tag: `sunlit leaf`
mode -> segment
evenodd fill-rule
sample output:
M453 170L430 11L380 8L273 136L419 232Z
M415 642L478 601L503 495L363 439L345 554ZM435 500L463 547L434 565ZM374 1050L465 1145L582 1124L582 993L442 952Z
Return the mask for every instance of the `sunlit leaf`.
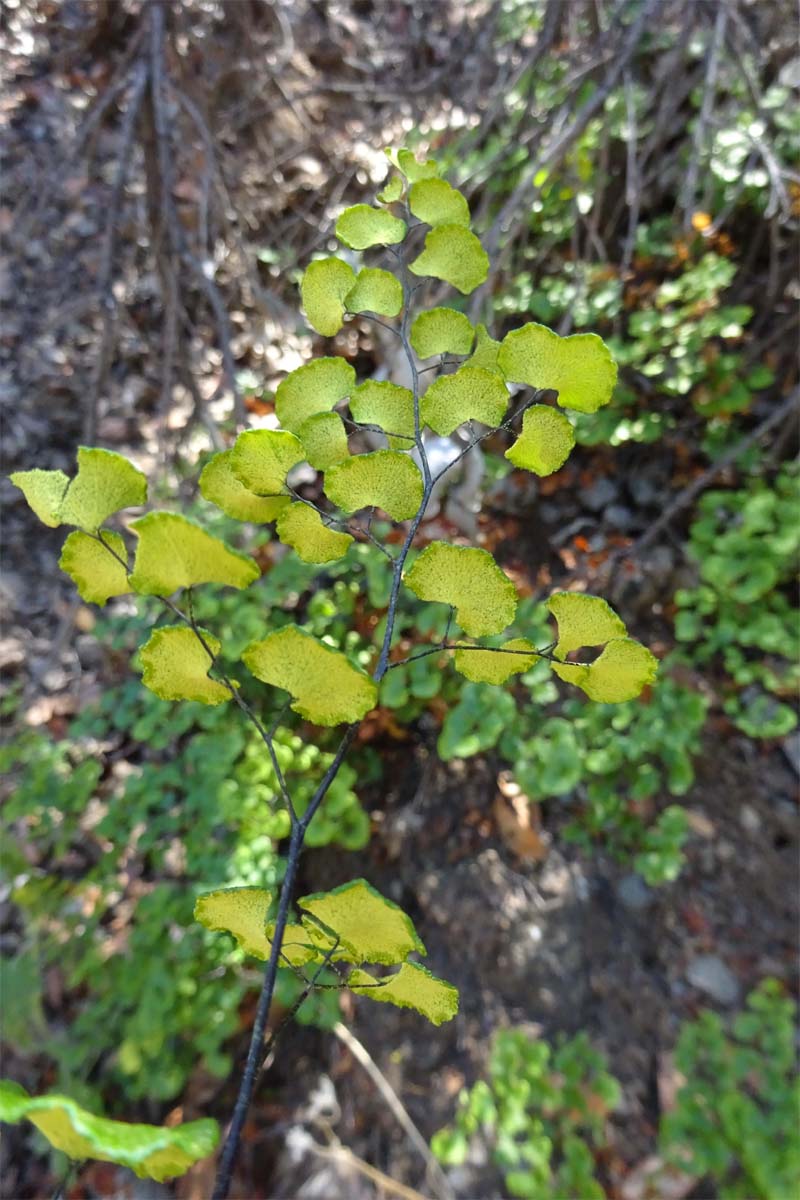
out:
M223 541L209 534L194 522L180 515L164 512L153 512L135 521L131 526L139 539L130 584L139 594L168 596L180 588L211 582L223 584L240 589L249 586L260 574L258 566L252 558L230 547Z
M470 221L469 207L465 197L444 180L436 178L428 178L411 184L409 195L409 203L410 211L423 222L434 227L447 225L469 227Z
M375 425L390 434L389 441L390 448L408 448L413 443L415 431L413 393L408 389L387 381L368 380L354 389L350 396L349 407L353 419L361 424Z
M207 677L213 660L191 628L185 627L168 627L154 630L148 641L139 651L143 669L142 682L151 691L165 701L192 700L212 706L229 700L232 694L224 685ZM220 641L203 628L199 631L212 654L216 657L221 647Z
M498 354L501 343L492 338L483 324L479 324L475 328L476 341L475 348L471 356L464 365L472 367L480 367L493 373L502 376L498 363Z
M336 235L342 243L355 250L361 250L377 245L393 245L402 241L406 231L406 223L383 210L374 208L366 204L358 204L344 210L340 215L335 226Z
M444 225L430 230L426 237L423 251L409 266L410 271L419 276L430 276L448 282L463 294L468 294L486 280L489 267L489 260L478 239L472 232L458 225Z
M456 621L469 636L478 637L502 632L514 619L518 598L516 588L487 551L477 548L455 546L445 542L433 542L422 551L404 577L405 584L421 600L442 602L456 608Z
M437 1026L453 1018L458 1012L458 990L451 984L438 978L420 964L405 962L395 974L378 979L362 969L353 970L348 979L348 985L355 993L366 996L375 1001L390 1003L398 1007L414 1009Z
M502 650L463 649L455 651L454 662L456 670L472 682L501 685L512 676L529 670L537 660L538 656L532 643L525 638L516 638L504 643ZM522 651L530 651L529 655Z
M78 1105L70 1097L54 1094L31 1097L21 1086L10 1080L2 1080L0 1084L0 1120L14 1124L27 1117L55 1148L77 1161L92 1159L114 1163L130 1168L139 1178L150 1178L160 1182L183 1174L196 1162L210 1155L217 1145L219 1134L217 1123L209 1118L170 1127L126 1123L96 1116Z
M306 719L320 725L330 726L345 722L350 723L360 720L376 703L377 689L373 680L362 671L352 665L344 655L329 648L296 626L288 626L249 646L242 655L243 661L258 679L289 692L293 698L292 709Z
M402 148L396 152L386 151L390 158L402 172L410 183L437 176L439 172L438 164L434 160L430 159L423 161L418 160L415 154L410 149Z
M43 523L52 528L64 524L75 526L89 533L95 533L109 516L124 508L140 506L146 502L147 484L144 474L121 455L107 450L79 447L77 454L78 472L71 481L62 472L37 470L12 473L10 481L22 490L29 505Z
M603 598L576 592L556 592L548 600L545 604L557 621L559 638L555 651L556 657L563 658L572 651L585 646L601 645L613 639L625 637L627 631L624 623Z
M425 948L407 914L394 903L383 896L363 879L357 879L328 892L309 895L298 900L298 908L317 920L302 916L302 923L312 939L324 949L331 945L328 929L338 935L339 943L335 956L339 960L355 963L369 962L391 965L403 962L413 950L425 954Z
M390 204L400 199L403 193L404 184L401 178L397 175L393 175L382 190L378 192L376 197L379 202L386 204Z
M403 308L403 291L401 283L388 271L375 268L364 268L358 272L354 285L345 298L345 308L350 313L376 313L390 317L396 316Z
M127 552L125 543L121 536L108 530L101 530L99 536L110 549L106 549L94 538L80 531L73 531L65 541L58 564L73 580L82 599L87 602L103 606L109 598L129 593L133 590L127 572Z
M21 490L29 506L38 518L47 526L57 528L62 522L59 514L63 498L69 483L69 478L64 472L57 470L33 469L11 473L9 477L11 483Z
M348 457L349 453L347 434L341 418L337 412L317 413L301 425L299 436L305 450L306 461L317 470L324 470Z
M272 933L274 926L266 922L273 897L268 890L257 887L233 887L202 893L197 898L194 909L194 919L211 931L230 933L245 953L265 962L269 957L272 949ZM300 925L287 924L282 944L282 956L294 966L301 966L320 957L316 949L308 945L308 935Z
M475 420L490 427L497 427L502 421L508 406L509 393L506 386L500 377L479 367L464 366L452 375L441 376L431 384L421 399L421 420L439 434L448 435L467 420Z
M240 434L231 450L230 466L234 475L247 490L263 497L275 496L283 491L288 473L298 463L305 459L305 451L298 437L283 430L259 429L246 431Z
M233 450L229 449L214 455L204 467L199 479L199 488L204 498L217 506L227 515L237 520L264 523L272 521L291 502L288 496L260 497L245 487L233 472L232 465Z
M419 314L413 322L410 333L410 343L418 356L423 359L442 354L467 355L471 350L474 332L473 327L466 315L450 308L436 307Z
M350 534L336 531L325 525L319 513L305 503L299 502L293 504L279 516L276 527L280 540L293 548L302 560L309 563L325 563L341 558L346 552L353 538Z
M331 502L347 513L353 513L361 509L373 506L380 508L396 521L412 518L419 508L423 493L423 481L419 469L408 455L394 450L381 450L371 453L352 456L325 473L324 484L325 492Z
M288 375L277 388L275 399L275 410L282 427L296 434L308 418L318 413L330 411L337 403L348 395L355 383L356 373L352 366L341 357L324 357L305 364Z
M540 476L547 476L558 470L566 461L575 443L575 436L573 426L565 415L548 406L536 404L524 411L521 434L505 455L516 467L528 470Z
M311 262L303 275L301 286L302 303L309 323L316 331L324 336L333 336L342 328L345 308L344 298L353 287L356 276L349 264L335 256Z
M581 688L590 699L602 703L620 703L637 697L646 686L655 680L659 663L650 651L639 642L629 638L616 638L609 641L598 658L589 665L565 663L552 663L553 670L560 678Z
M558 405L586 413L595 412L610 401L617 377L617 366L602 339L591 332L562 337L542 325L531 323L507 334L502 343L498 358L498 365L508 381L526 384L536 389L552 389L558 392Z

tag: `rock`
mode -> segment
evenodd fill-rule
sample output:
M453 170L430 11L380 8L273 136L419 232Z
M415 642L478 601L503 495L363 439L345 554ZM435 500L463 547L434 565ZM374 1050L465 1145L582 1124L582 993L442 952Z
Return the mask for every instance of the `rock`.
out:
M708 995L722 1005L732 1006L738 1001L740 994L739 984L734 975L721 959L714 955L700 955L691 961L686 972L686 978L692 986Z
M659 500L660 490L648 476L638 475L628 479L627 484L628 491L636 504L641 507L653 504Z
M600 478L581 492L581 499L585 507L592 511L599 512L618 499L618 489L616 484L607 478Z
M800 775L800 730L797 730L786 737L781 745L785 756L798 775Z
M747 833L751 835L757 834L761 828L761 820L758 814L754 808L747 804L743 804L739 811L739 819L740 823Z
M617 883L617 897L624 906L634 911L639 911L647 907L654 900L652 891L638 874L632 873L625 876Z
M606 524L616 529L624 531L631 529L634 525L639 524L635 515L627 506L617 503L608 506L604 512L604 520Z

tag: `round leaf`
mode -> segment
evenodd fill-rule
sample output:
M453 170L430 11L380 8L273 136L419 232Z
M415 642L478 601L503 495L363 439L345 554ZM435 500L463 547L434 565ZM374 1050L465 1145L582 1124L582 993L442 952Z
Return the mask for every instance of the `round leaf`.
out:
M69 478L63 471L56 470L31 469L33 470L13 472L9 477L11 483L22 491L26 501L39 520L48 527L55 528L62 524L59 512L64 495L69 484Z
M39 1129L53 1146L75 1160L93 1159L116 1163L129 1168L140 1178L150 1178L160 1182L185 1173L192 1164L210 1155L217 1145L219 1134L217 1123L209 1118L167 1128L144 1124L132 1124L95 1116L66 1096L55 1094L32 1097L19 1085L4 1079L0 1084L0 1120L15 1124L25 1117Z
M344 299L353 286L356 276L350 265L335 256L311 262L303 275L301 286L302 304L310 325L323 336L333 336L342 328L345 308Z
M407 448L414 441L415 431L413 393L408 389L387 381L367 380L352 391L349 404L351 415L358 423L377 426L389 434L389 446L395 448Z
M342 243L355 250L361 250L377 245L393 245L402 241L406 231L405 223L384 210L374 208L365 204L358 204L344 210L336 221L335 234Z
M378 979L362 969L353 970L348 980L348 985L355 993L366 996L375 1001L390 1003L398 1007L414 1009L437 1026L453 1018L458 1012L458 990L451 984L438 978L418 963L403 963L398 972L390 976Z
M12 473L10 481L22 490L29 505L43 523L53 528L63 524L72 525L90 533L95 533L109 516L124 508L139 506L145 503L147 496L147 483L144 474L120 454L106 450L79 447L77 454L78 472L71 482L62 472L36 470Z
M143 669L142 682L147 688L162 699L171 701L190 700L213 706L231 699L231 693L224 685L207 677L212 662L206 650L190 627L169 627L156 629L139 652ZM199 630L215 658L222 644L206 630Z
M355 382L355 369L341 357L327 357L317 359L298 368L287 376L278 387L275 398L275 411L283 428L297 433L308 418L318 413L330 411L341 400L349 394Z
M322 564L341 558L346 552L353 538L350 534L333 530L326 525L317 511L306 504L299 502L291 505L279 516L276 527L280 540L293 548L304 562Z
M229 547L221 540L209 534L194 522L180 515L164 512L153 512L135 521L131 526L139 539L130 584L138 594L168 596L180 588L213 581L240 589L250 585L260 574L258 566L252 558Z
M560 659L579 647L601 645L615 638L622 638L627 634L626 626L606 601L599 597L575 592L557 592L549 598L546 605L558 623L559 640L554 653Z
M498 354L501 344L495 340L489 335L485 325L480 324L475 327L476 342L474 352L464 365L472 367L480 367L493 373L502 376L498 363Z
M449 435L459 426L469 420L476 420L490 427L498 426L502 421L508 406L508 390L501 378L491 372L478 367L463 366L454 374L440 377L432 383L423 396L421 402L421 420L441 435Z
M233 474L247 490L260 496L273 497L282 492L288 474L292 467L306 458L302 443L294 434L282 430L260 429L246 431L240 434L231 450L230 466Z
M540 389L552 389L558 392L558 405L586 413L593 413L610 401L617 378L617 367L607 347L599 336L589 333L561 337L542 325L531 323L507 334L502 343L498 356L498 364L506 379Z
M357 879L325 893L308 895L298 900L298 907L317 921L301 918L306 931L315 942L323 947L331 945L328 929L338 935L339 941L335 958L355 963L367 962L391 965L404 961L413 950L425 955L425 947L418 935L411 920L401 908L383 896L363 879Z
M430 230L426 237L423 251L409 266L410 271L419 276L430 276L448 282L463 294L468 294L485 281L489 267L489 260L478 239L473 233L459 225L444 225Z
M305 451L306 460L316 469L324 470L350 456L346 431L339 413L333 412L316 414L308 419L301 427L299 435Z
M404 578L406 585L421 600L443 602L455 608L457 622L470 636L478 637L502 632L514 619L518 598L516 588L487 551L477 548L456 546L443 542L434 542L421 552Z
M401 283L388 271L375 268L365 268L360 270L351 289L345 298L345 309L351 313L362 313L369 312L391 317L396 316L403 308L403 291Z
M419 469L409 456L394 450L383 450L361 455L355 455L326 471L324 481L325 493L334 504L348 514L372 506L380 508L396 521L409 519L416 514L422 501L423 481Z
M443 179L429 178L413 183L409 192L409 205L411 212L423 222L435 227L445 225L469 227L470 221L469 206L464 196Z
M437 176L439 172L438 164L432 159L420 161L412 151L403 147L397 151L395 157L390 150L386 152L402 172L410 183Z
M419 357L423 359L442 354L467 355L471 350L474 333L473 326L466 315L450 308L437 307L421 313L416 317L411 327L410 340L412 347Z
M268 890L256 887L235 887L206 892L198 896L194 909L194 918L211 931L231 933L245 953L263 961L269 958L272 948L272 926L267 923L267 917L273 898ZM301 966L320 957L318 951L307 944L308 936L301 926L289 924L285 929L281 952L283 957L294 966Z
M590 699L602 703L621 703L639 696L643 688L655 680L659 662L650 651L639 642L629 638L617 638L609 641L598 658L590 665L552 663L553 670L560 678L581 688Z
M540 476L547 476L558 470L566 461L575 443L574 427L563 414L546 405L534 405L526 410L523 416L521 435L504 455L517 467L528 470Z
M529 670L538 659L534 646L528 639L516 638L504 643L503 647L495 651L473 648L455 650L454 664L457 671L472 682L502 685L512 676Z
M393 175L382 190L375 195L379 202L385 204L390 204L395 202L402 197L404 185L402 180L398 175Z
M264 523L272 521L290 503L289 496L260 497L245 487L232 470L233 449L218 453L209 460L200 475L199 486L204 498L217 506L227 515L237 520Z
M121 536L107 530L101 530L99 535L113 553L106 549L94 538L80 531L73 531L65 541L58 564L73 580L82 599L87 602L103 606L109 598L132 592L133 588L128 578L126 545Z
M292 709L306 719L322 726L332 726L344 722L351 723L359 720L376 704L377 690L374 681L362 671L352 665L344 655L329 648L296 626L288 626L249 646L241 656L249 669L258 679L289 692L293 698Z

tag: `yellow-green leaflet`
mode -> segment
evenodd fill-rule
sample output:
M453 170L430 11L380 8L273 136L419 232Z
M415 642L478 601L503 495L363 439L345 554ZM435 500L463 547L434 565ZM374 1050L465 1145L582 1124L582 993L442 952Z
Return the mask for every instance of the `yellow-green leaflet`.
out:
M433 542L422 551L404 577L405 584L420 599L445 603L455 608L457 622L468 635L478 637L502 632L514 620L518 597L516 588L487 551L477 548L456 546L445 542Z
M143 669L142 682L150 690L164 700L193 700L209 705L216 705L231 699L231 693L223 684L207 677L213 661L192 628L179 626L155 629L139 653ZM212 655L216 658L221 648L219 640L202 627L199 632Z
M414 1009L437 1026L453 1018L458 1012L458 990L451 984L438 978L420 964L405 962L396 973L378 978L361 969L352 970L347 983L353 991L376 1001L391 1003L397 1007Z
M331 502L348 514L361 509L374 506L383 510L396 521L413 518L419 508L423 493L423 481L418 467L408 455L394 450L382 450L371 453L352 456L326 472L324 479L325 492Z
M425 947L407 914L395 904L383 896L363 879L357 879L325 893L308 895L298 901L298 907L316 920L303 919L303 923L312 940L323 948L330 946L331 940L327 930L331 930L340 938L336 958L356 963L367 962L389 965L403 962L413 950L425 955Z
M533 322L507 334L498 353L498 365L507 381L527 384L536 389L552 389L558 392L558 403L563 407L586 413L595 412L610 401L617 378L617 367L606 345L597 334L585 333L561 337L544 326Z

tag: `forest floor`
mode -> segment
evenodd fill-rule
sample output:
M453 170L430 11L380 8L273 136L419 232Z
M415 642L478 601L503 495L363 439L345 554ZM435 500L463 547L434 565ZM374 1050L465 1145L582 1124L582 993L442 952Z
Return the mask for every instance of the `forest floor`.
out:
M461 1016L438 1030L391 1006L347 1000L342 1017L379 1066L426 1139L451 1118L458 1088L482 1075L493 1031L520 1023L545 1036L584 1030L606 1053L625 1094L601 1169L610 1195L639 1200L630 1172L654 1151L659 1116L676 1086L671 1052L680 1024L708 1005L731 1013L765 975L797 985L798 854L797 771L787 744L751 741L722 718L707 725L695 783L682 801L691 816L686 865L677 881L654 890L600 851L588 856L559 839L564 811L552 804L542 814L546 858L536 862L498 817L500 762L491 755L446 765L436 758L436 726L422 720L411 743L381 742L385 783L369 785L360 797L372 820L373 834L365 850L348 856L348 875L362 875L410 912L438 973L460 987ZM18 224L47 157L77 119L64 79L40 66L36 73L20 72L4 101L10 141L0 229L16 238L0 279L5 318L0 337L2 402L6 410L5 472L31 465L69 470L85 426L81 402L102 337L92 287L105 226L103 184L88 186L84 165L75 164L48 198L48 230L34 217L22 244ZM331 1080L337 1105L329 1120L339 1140L361 1159L426 1194L425 1165L349 1048L333 1034L290 1025L247 1121L235 1197L374 1197L376 1188L348 1165L319 1155L288 1133L319 1120L310 1111ZM5 682L17 690L17 720L62 735L74 713L105 685L110 655L93 637L57 564L61 535L42 528L4 482L6 507L2 596L7 612L0 649ZM500 514L509 532L497 552L535 588L541 564L548 562L553 586L569 573L599 591L589 557L559 543L558 532L582 520L596 539L614 545L615 525L584 500L593 480L608 481L607 504L633 511L630 537L645 530L683 479L679 429L667 446L580 449L575 460L582 484L553 489L535 520L535 540L530 538L531 512ZM98 426L102 445L154 464L173 452L181 414L166 447L157 371L152 360L159 316L145 281L115 354ZM659 559L637 564L638 575L624 590L623 609L636 635L666 651L671 635L662 613L686 573L684 513ZM276 316L266 339L264 312L242 305L238 312L237 367L261 375L281 361L261 346L297 345L297 325ZM164 1189L129 1184L114 1168L84 1167L69 1197L161 1196ZM302 890L319 891L341 882L341 851L331 847L305 855ZM459 1196L500 1196L497 1174L486 1165L463 1168L454 1182ZM46 1162L33 1156L16 1168L14 1197L46 1195ZM242 188L270 191L272 203L286 214L298 204L297 186L276 199L273 177L249 168ZM336 123L325 130L341 163L357 157L344 108L338 104ZM181 1200L205 1200L210 1190L203 1164L173 1186ZM95 148L101 180L112 171L117 140L102 132ZM135 269L137 225L120 230L118 252ZM198 1068L184 1102L195 1108L210 1087ZM651 486L651 507L635 505L629 486L632 477ZM361 199L364 187L354 180L341 190L341 202ZM224 1120L233 1094L229 1087L213 1100ZM690 1181L684 1194L712 1196L710 1185ZM253 146L229 148L253 169ZM220 366L211 353L202 369L212 381ZM378 343L371 343L374 367L380 366ZM638 604L636 592L644 578L648 591ZM245 1053L246 1030L234 1055Z

